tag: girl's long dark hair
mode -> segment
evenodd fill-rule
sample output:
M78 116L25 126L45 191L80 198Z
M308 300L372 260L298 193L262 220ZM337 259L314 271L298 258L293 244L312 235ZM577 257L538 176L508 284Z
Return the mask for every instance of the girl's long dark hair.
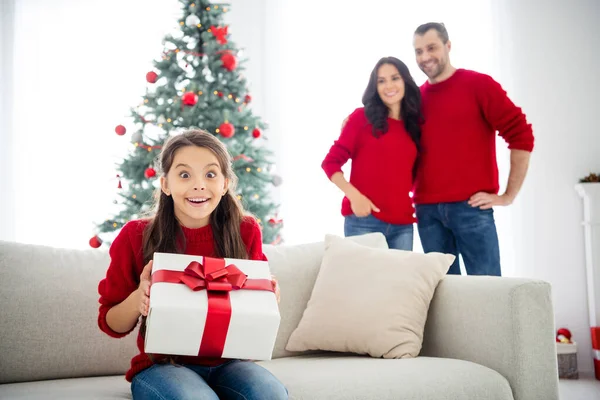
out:
M207 148L214 153L219 163L221 171L229 182L227 193L222 197L217 207L210 216L210 223L213 234L215 257L244 259L248 258L247 250L240 233L240 226L244 217L245 213L235 193L237 178L233 171L231 157L224 144L210 133L201 130L193 129L169 138L164 144L160 155L158 169L165 178L172 166L176 152L183 147L192 146ZM152 259L155 252L178 253L184 253L186 244L182 229L175 215L173 199L158 188L155 194L155 203L151 218L143 233L143 251L144 265ZM155 360L153 355L147 354L153 362L176 361L178 357L170 357L166 360ZM146 317L142 317L140 332L145 337Z
M373 135L378 136L387 132L388 128L388 124L387 119L389 115L389 110L379 95L377 90L378 72L380 67L385 64L393 65L399 72L404 82L405 92L403 99L401 101L401 118L404 123L405 128L415 144L419 152L420 148L421 126L423 120L421 108L421 95L420 90L411 75L406 65L401 61L394 57L384 57L378 61L371 73L369 81L362 98L366 116L373 129Z

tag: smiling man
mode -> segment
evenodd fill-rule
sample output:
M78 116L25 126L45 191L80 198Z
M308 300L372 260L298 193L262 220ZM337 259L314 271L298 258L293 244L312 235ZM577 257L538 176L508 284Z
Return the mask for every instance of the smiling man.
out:
M488 75L465 69L456 69L450 62L451 43L445 25L438 23L427 23L418 27L414 34L414 46L417 64L429 79L421 87L424 122L422 133L422 145L414 188L414 199L420 239L425 252L440 252L454 254L457 258L449 270L449 274L460 274L458 254L462 255L467 275L501 275L498 238L493 213L493 207L511 205L518 193L525 178L534 141L532 129L521 109L514 104L500 85ZM506 191L499 195L498 169L496 158L496 132L506 141L511 153L510 171Z

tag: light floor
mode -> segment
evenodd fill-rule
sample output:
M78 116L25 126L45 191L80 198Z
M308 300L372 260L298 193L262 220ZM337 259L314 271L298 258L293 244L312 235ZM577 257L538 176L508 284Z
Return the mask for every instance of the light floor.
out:
M560 400L600 400L600 381L595 379L592 373L584 373L580 372L579 379L575 380L560 379L559 384Z

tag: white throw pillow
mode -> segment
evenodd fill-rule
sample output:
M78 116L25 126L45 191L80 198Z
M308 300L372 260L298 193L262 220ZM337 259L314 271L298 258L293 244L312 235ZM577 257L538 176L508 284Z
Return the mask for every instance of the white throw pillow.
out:
M403 358L416 357L421 350L424 328L430 303L439 282L443 279L454 259L455 255L436 253L425 254L400 250L368 247L333 235L326 235L324 257L309 301L298 326L291 335L286 347L288 351L319 350L354 353L386 358Z
M273 354L273 358L277 358L293 356L299 354L285 350L285 348L290 336L298 325L309 300L320 268L325 250L325 244L323 240L318 242L293 245L264 245L263 250L269 261L271 272L277 279L281 290L281 301L279 305L281 320ZM385 236L378 232L348 237L344 239L367 246L387 249L388 245Z

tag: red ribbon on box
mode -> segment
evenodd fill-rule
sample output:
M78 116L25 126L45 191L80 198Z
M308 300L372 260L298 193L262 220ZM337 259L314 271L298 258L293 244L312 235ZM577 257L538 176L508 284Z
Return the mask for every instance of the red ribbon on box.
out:
M162 282L167 283L184 284L194 291L207 290L208 300L208 309L205 327L199 349L198 356L220 358L222 355L231 317L231 307L229 292L233 290L259 290L275 292L272 281L268 279L250 279L238 268L232 264L226 266L225 260L220 258L203 257L203 263L194 261L189 264L184 271L158 270L152 274L152 284Z

